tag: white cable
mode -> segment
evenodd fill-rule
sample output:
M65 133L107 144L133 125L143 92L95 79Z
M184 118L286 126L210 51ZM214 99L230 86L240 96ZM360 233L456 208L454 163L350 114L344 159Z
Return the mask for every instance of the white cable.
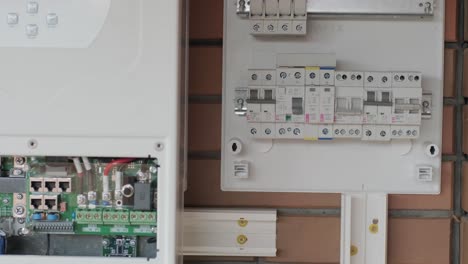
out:
M106 177L102 177L103 181L103 193L109 193L109 178L108 176Z
M91 164L88 158L86 157L82 157L83 163L86 171L90 171L92 168Z
M83 168L82 166L79 158L73 158L73 162L76 170L78 174L82 174L83 172Z
M123 173L120 171L116 171L115 176L115 191L120 191L122 187L122 181Z

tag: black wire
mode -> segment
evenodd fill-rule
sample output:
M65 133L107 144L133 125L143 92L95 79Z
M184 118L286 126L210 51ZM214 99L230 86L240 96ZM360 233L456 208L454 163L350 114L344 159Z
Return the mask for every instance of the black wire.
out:
M148 239L147 242L149 244L157 243L156 242L156 237L152 237Z

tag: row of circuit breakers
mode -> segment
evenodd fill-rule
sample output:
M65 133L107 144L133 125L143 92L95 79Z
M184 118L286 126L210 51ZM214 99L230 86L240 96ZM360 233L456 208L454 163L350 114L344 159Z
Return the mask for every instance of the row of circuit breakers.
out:
M359 72L337 71L332 67L280 67L272 70L263 70L249 69L249 74L246 117L249 124L249 132L254 138L267 139L284 139L327 140L338 138L358 139L366 141L389 141L393 139L418 139L420 132L421 121L424 117L423 108L430 106L428 101L424 101L422 85L422 75L418 72Z

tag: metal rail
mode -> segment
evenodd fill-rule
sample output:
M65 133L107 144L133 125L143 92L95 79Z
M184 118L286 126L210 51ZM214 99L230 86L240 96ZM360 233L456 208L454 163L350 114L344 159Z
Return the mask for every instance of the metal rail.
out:
M434 16L434 0L308 0L307 5L308 17L334 17L338 16L367 17L388 17L392 18L405 17L415 17L419 18L424 17L430 17ZM240 15L248 15L250 11L250 0L237 0L237 13Z

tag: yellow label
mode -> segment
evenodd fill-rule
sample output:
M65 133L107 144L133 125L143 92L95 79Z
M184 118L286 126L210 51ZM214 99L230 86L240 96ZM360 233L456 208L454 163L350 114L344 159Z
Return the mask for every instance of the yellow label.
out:
M320 69L320 67L305 67L306 70L313 71L319 71Z
M356 246L352 245L350 250L351 256L354 256L358 254L358 248Z

